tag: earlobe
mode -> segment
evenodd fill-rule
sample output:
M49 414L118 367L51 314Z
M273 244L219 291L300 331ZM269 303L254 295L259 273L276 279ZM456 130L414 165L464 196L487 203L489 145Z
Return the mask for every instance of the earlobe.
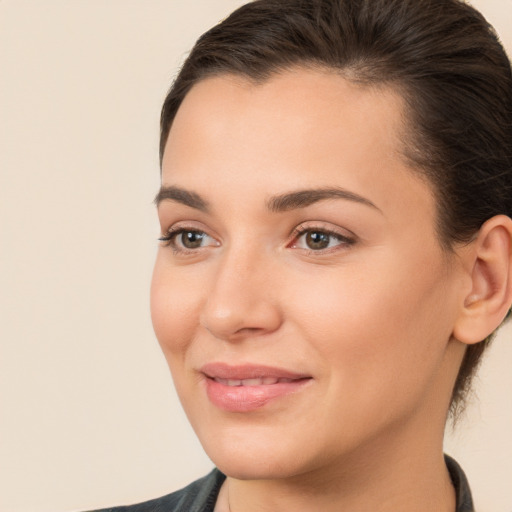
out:
M508 217L501 214L490 219L483 224L471 246L470 250L466 256L469 261L468 271L471 278L471 290L466 295L452 333L456 339L467 344L473 344L481 341L491 334L502 322L511 306L512 300L512 220Z

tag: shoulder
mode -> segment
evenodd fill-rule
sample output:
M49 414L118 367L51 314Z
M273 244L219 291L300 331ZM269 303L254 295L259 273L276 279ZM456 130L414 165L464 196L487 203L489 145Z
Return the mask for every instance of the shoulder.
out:
M96 512L213 512L218 493L225 477L219 470L215 469L210 473L201 479L195 481L184 488L162 497L148 501L132 505L109 508L95 511Z

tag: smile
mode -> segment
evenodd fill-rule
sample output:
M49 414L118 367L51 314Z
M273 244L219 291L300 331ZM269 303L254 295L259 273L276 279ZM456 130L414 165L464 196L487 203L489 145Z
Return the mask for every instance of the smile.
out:
M313 380L310 376L282 369L265 366L252 365L232 366L222 363L211 363L200 369L204 377L207 396L211 404L224 411L241 413L254 411L262 408L269 403L300 391Z

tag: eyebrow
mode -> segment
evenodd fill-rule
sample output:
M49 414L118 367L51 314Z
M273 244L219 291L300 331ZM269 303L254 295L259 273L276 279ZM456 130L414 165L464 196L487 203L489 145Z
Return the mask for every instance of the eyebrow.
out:
M320 201L331 199L344 199L365 205L381 211L373 202L366 198L350 191L340 188L323 188L319 189L309 189L296 191L272 197L268 200L267 205L270 211L275 212L281 212L296 209L304 208Z
M323 188L319 189L304 189L271 197L267 202L267 208L272 212L283 212L291 210L304 208L321 201L332 199L342 199L362 204L381 211L375 204L368 199L353 192L340 188ZM209 203L197 193L175 186L162 186L156 196L154 201L157 206L164 200L169 200L177 202L198 210L205 212L209 211Z
M204 212L208 212L209 208L208 202L198 194L194 192L174 186L162 186L154 199L154 203L158 206L163 200L171 200Z

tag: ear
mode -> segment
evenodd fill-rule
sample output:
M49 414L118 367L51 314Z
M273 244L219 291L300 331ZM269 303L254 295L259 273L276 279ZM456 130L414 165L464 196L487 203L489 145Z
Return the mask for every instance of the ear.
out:
M470 245L469 250L464 256L467 260L467 268L471 281L471 290L464 298L453 332L454 337L461 342L468 344L473 344L481 341L491 334L501 323L512 305L512 220L504 215L498 215L485 222L480 229L476 238Z

